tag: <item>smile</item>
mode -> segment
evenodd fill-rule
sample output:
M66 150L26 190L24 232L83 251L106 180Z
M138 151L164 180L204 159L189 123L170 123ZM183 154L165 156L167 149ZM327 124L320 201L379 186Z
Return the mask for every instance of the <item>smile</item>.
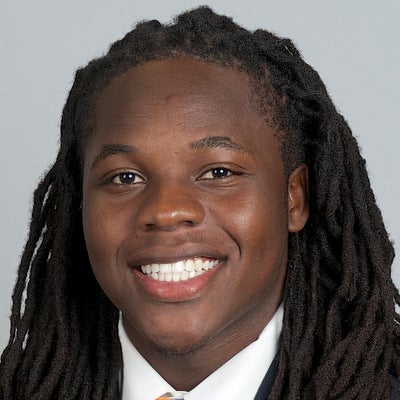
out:
M215 267L220 261L216 259L191 258L173 263L154 263L141 266L141 271L146 275L158 281L175 282L184 281L203 274L207 271Z

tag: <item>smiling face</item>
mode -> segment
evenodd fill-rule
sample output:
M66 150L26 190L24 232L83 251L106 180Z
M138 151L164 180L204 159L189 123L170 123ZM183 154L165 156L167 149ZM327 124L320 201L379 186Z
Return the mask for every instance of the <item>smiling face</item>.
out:
M143 63L116 78L99 95L96 105L96 124L87 144L84 159L83 202L83 223L88 252L93 270L103 290L122 312L125 327L131 340L145 356L151 357L151 348L169 352L183 353L207 347L224 350L224 354L235 353L255 339L274 313L282 298L286 270L288 231L301 230L307 218L306 201L306 167L301 167L286 180L275 132L252 107L250 81L245 73L190 59L176 59Z

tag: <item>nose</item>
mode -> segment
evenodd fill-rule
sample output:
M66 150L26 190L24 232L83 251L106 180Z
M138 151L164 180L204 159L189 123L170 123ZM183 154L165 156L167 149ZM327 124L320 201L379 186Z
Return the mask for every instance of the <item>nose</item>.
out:
M140 226L147 230L156 229L167 231L171 231L181 226L195 226L201 223L204 218L204 209L199 198L188 188L183 185L173 185L163 184L148 190L146 196L144 196L141 207L138 213L138 218Z

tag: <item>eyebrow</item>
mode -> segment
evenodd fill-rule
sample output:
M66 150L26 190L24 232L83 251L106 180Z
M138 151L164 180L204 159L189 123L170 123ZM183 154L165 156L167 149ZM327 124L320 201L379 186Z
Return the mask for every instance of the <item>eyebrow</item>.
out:
M95 158L91 166L92 170L99 162L112 155L119 154L134 153L138 152L138 151L137 147L120 144L107 144L102 146L101 150L97 156Z
M192 149L219 148L224 148L232 150L239 151L250 152L249 150L238 144L232 141L229 137L225 136L213 136L209 137L206 137L196 141L190 143L189 146ZM120 144L106 144L101 147L101 151L99 153L95 158L90 168L92 169L101 161L112 155L121 154L132 153L136 153L139 151L136 147Z
M250 150L236 143L226 136L212 136L210 137L206 137L196 141L190 143L189 146L192 149L219 148L224 148L233 150L238 151L250 152Z

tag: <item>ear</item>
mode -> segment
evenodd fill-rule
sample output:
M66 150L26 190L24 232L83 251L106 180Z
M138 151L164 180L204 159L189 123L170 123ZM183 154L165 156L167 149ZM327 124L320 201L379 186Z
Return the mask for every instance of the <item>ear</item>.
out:
M302 164L294 170L291 174L288 181L288 228L289 232L296 233L303 229L309 217L309 207L308 184L308 167L304 164Z

